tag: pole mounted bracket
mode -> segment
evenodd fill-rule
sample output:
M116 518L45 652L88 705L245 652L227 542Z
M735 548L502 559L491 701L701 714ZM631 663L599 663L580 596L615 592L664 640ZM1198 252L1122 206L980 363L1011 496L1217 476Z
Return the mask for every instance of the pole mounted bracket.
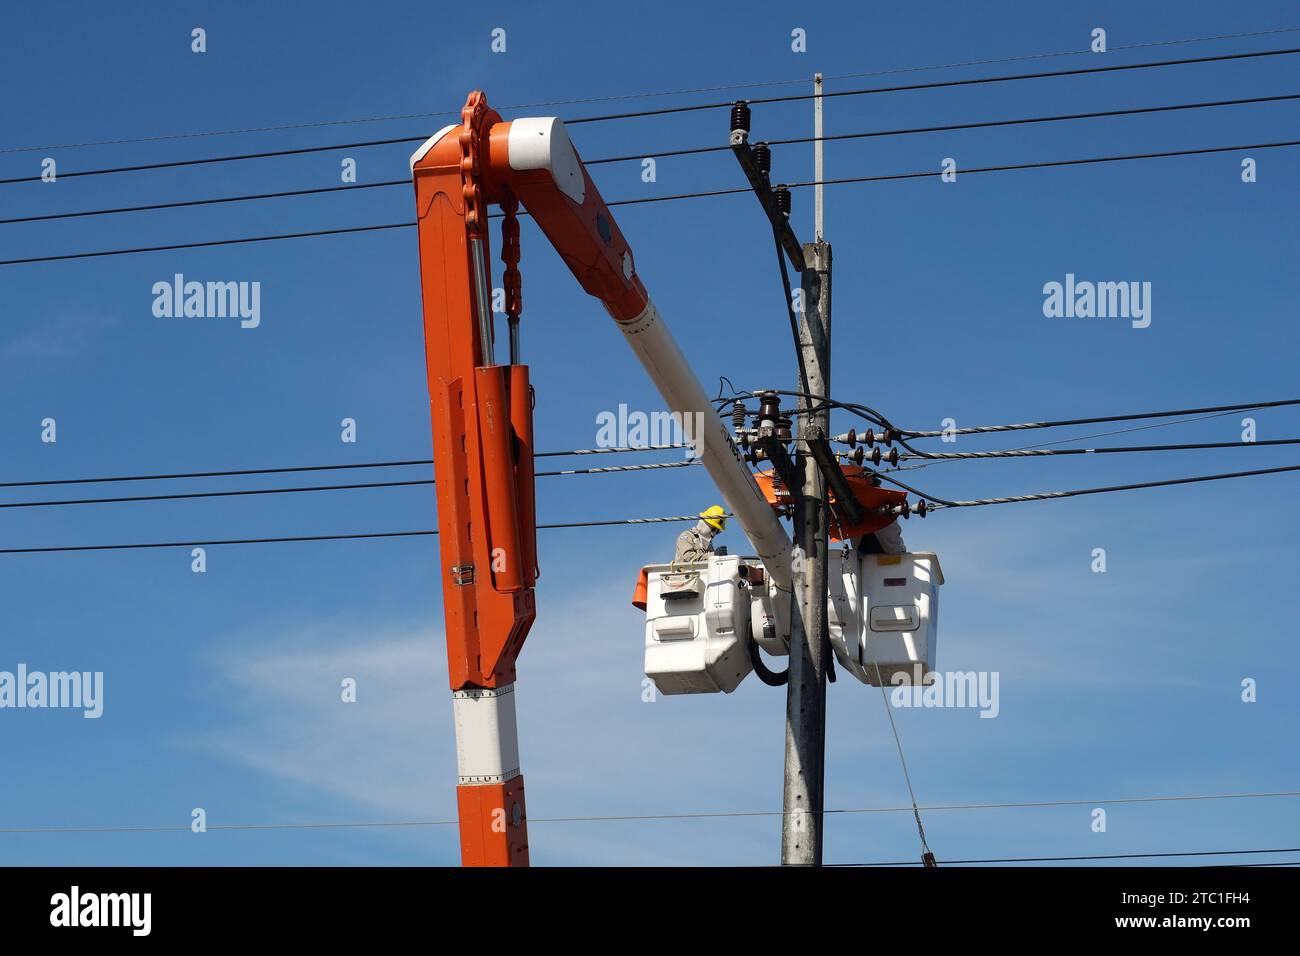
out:
M793 268L801 274L807 268L802 245L789 224L789 209L783 207L770 181L771 155L767 143L749 144L750 112L747 102L738 101L731 110L729 145L756 196L759 200ZM789 192L782 186L779 190L784 193L787 207Z
M782 482L790 494L792 503L797 503L802 496L803 482L801 471L791 458L783 442L770 430L762 429L754 444L772 464L777 476Z
M809 450L836 499L836 507L842 514L847 524L854 525L862 520L862 512L827 437L817 428L810 426L806 440Z

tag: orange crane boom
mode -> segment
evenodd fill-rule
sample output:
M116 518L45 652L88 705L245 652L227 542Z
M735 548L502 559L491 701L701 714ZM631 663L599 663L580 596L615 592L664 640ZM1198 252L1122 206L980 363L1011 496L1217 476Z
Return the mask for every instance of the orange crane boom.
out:
M519 364L518 204L522 204L586 291L603 302L673 412L696 424L691 441L778 589L791 589L790 540L641 284L629 246L569 140L563 122L553 117L503 121L477 90L469 95L460 124L444 128L410 157L417 208L426 357L435 461L448 666L456 725L459 784L457 790L462 860L467 867L528 865L527 818L519 760L514 700L515 662L536 615L534 590L537 574L531 395L527 366ZM510 363L496 365L487 230L489 203L503 207L506 311L510 326Z

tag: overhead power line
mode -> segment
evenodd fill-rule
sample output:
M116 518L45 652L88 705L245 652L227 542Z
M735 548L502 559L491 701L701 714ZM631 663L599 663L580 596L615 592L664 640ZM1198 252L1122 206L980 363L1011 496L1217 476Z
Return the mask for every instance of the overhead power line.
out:
M432 465L433 459L411 459L373 462L199 471L16 481L0 482L0 488L11 488L87 484L189 479L220 477L235 477L310 472ZM641 445L538 452L534 454L534 458L566 457L629 453L690 448L689 444L649 444Z
M1209 154L1248 150L1256 150L1300 146L1300 140L1293 140L1235 146L1150 152L1077 159L975 167L957 170L958 175L1048 168ZM786 184L789 188L799 188L818 185L835 185L925 178L938 175L932 170L909 173L827 179L821 181L798 182Z
M1300 93L1134 108L1029 117L921 127L902 128L829 135L761 140L769 146L793 145L957 131L1134 115L1288 101L1300 99ZM640 160L647 158L664 158L732 151L730 144L725 144L644 153L585 160L584 165L588 166Z
M393 481L252 489L245 489L72 499L6 502L0 503L0 509L6 509L149 502L266 495L310 493L435 485L435 480L430 478ZM537 478L605 474L622 474L632 472L680 468L700 463L702 459L690 459L681 461L545 471L535 473Z
M979 434L1072 426L1090 424L1099 424L1160 418L1242 411L1300 405L1300 398L1294 399L1247 403L1239 403L1205 407L1059 420L978 426L936 430L896 429L904 437L915 438L942 437L946 435Z
M778 146L875 138L1025 125L1245 105L1275 103L1300 99L1298 93L1157 106L932 126L848 133L817 137L801 137L765 140L768 146ZM407 178L369 183L266 192L233 196L173 201L58 213L41 214L0 219L0 225L6 225L162 210L316 195L337 195L360 189L410 187L412 181ZM584 165L591 166L641 160L648 158L666 158L708 154L732 151L728 144L657 151L584 160ZM192 163L224 162L269 156L289 155L292 151L277 152L197 160ZM303 152L371 146L374 142L336 144L330 147L314 147ZM142 166L82 172L76 175L95 175L152 167ZM385 142L411 142L424 140L419 136L408 139L380 141ZM186 165L190 160L169 165Z
M876 87L817 93L808 93L748 99L750 106L844 97L970 86L997 83L1110 73L1125 71L1182 66L1289 55L1300 53L1300 47L1274 50L1245 52L1198 57L1044 72L981 77L884 87ZM676 114L706 110L730 108L734 102L729 100L658 108L656 109L565 120L567 125Z
M152 549L305 542L437 536L438 530L400 531L221 539L94 545L24 547L14 548L0 548L0 554L68 553L73 552ZM562 529L672 523L699 520L699 514L678 516L651 517L543 524L538 524L537 529Z
M1300 797L1300 791L1180 795L1084 800L1062 800L1017 802L964 803L923 806L922 811L961 811L991 809L1028 809L1076 806L1091 806ZM611 815L582 815L547 817L529 817L529 823L636 822L678 820L710 820L730 818L781 817L784 813L779 810L717 811ZM208 823L208 830L261 830L429 827L456 826L458 821L454 819L437 820L252 823ZM190 823L175 824L0 827L0 833L132 832L191 831ZM911 813L913 808L905 806L839 808L821 811L826 815L852 815L886 813ZM1267 852L1294 852L1288 849Z
M17 217L0 220L0 225L17 224L130 213L251 201L258 201L323 194L335 194L367 189L412 186L409 179L403 180L290 190L191 200L174 201L90 210Z
M0 147L0 153L66 149L163 141L362 124L431 117L459 117L458 111L414 112L367 117L249 127L54 144ZM807 84L807 77L794 79L768 80L674 89L541 101L495 107L500 111L527 109L547 106L572 105L787 85ZM1097 55L1090 49L1076 49L1062 51L1015 55L938 64L826 75L825 80L846 79L968 67L1057 57ZM1234 33L1153 41L1109 47L1110 53L1155 47L1277 35L1300 31L1300 26Z
M358 233L415 227L415 221L403 222L205 241L0 260L0 266L7 266L229 245ZM959 171L961 175L1093 164L1300 146L1300 140L1284 141L1063 160L967 168ZM807 181L784 184L791 188L892 181L934 177L940 175L933 170L916 172ZM614 201L606 203L609 207L637 205L747 193L752 192L749 188L739 187Z
M200 248L302 238L381 231L400 228L414 228L415 222L396 223L326 229L284 234L163 245L125 249L98 251L10 260L0 260L0 266L7 265L80 259L196 248Z
M939 862L945 865L1064 862L1104 861L1142 859L1232 856L1267 854L1283 854L1300 853L1300 847L1285 848L1262 848L1225 850L1154 852L1095 855L1072 855L986 858L980 859L945 859ZM883 862L825 864L831 867L886 867L919 866L920 861L891 861Z
M874 473L881 479L913 493L931 503L932 509L970 507L1067 498L1080 496L1154 488L1300 471L1300 464L1280 467L1145 482L1021 495L958 501L942 499L914 488L882 472Z
M1082 455L1122 453L1146 453L1155 452L1296 445L1300 443L1300 438L1225 442L1079 448L1023 449L965 452L927 453L919 452L899 455L900 460L950 460L1039 457L1066 455Z
M538 452L533 456L537 458L613 454L647 451L655 451L675 449L684 449L694 447L689 443L669 443L665 444L655 444L603 447L560 451Z
M421 142L428 137L415 136L364 141L346 144L305 147L192 159L151 163L57 173L58 179L65 179L185 167L334 151L341 149L352 149L374 147L400 143ZM41 175L0 179L0 186L28 182L42 182Z
M1184 424L1195 423L1224 417L1233 413L1231 410L1207 415L1164 420L1142 425L1091 433L1083 436L1074 436L1022 446L1010 450L1017 451L1050 447L1073 442L1089 441L1094 439L1176 426ZM910 471L928 468L951 461L951 459L937 461L932 460L922 464L896 466L889 471ZM912 448L911 444L905 447Z

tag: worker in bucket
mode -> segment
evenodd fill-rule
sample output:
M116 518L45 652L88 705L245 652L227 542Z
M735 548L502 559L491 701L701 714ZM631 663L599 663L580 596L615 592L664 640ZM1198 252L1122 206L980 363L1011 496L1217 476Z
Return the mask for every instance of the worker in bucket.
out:
M722 506L714 504L698 515L700 519L695 526L684 531L677 538L674 564L683 564L706 560L709 554L714 552L713 539L726 528L726 511Z

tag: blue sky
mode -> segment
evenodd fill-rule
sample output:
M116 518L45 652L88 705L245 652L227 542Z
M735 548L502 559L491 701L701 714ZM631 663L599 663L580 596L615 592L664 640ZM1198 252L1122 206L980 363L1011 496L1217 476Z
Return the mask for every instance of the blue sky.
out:
M0 710L0 827L185 825L200 806L212 824L451 819L455 763L432 538L211 548L207 574L192 574L188 549L0 556L0 669L104 670L105 714ZM55 19L35 7L10 10L0 72L9 89L0 178L37 174L48 155L60 171L432 133L444 116L81 148L20 147L456 110L476 86L498 105L884 70L1086 48L1094 26L1121 45L1297 26L1286 2L863 5L746 3L743 13L696 5L499 5L489 11L382 2L363 4L170 3L135 15L79 2ZM1296 150L1258 152L1258 183L1240 182L1241 153L828 188L827 231L835 252L833 392L917 428L1070 417L1296 397ZM989 721L966 709L895 714L923 805L1295 790L1298 651L1293 603L1296 478L1285 476L937 514L904 529L913 548L939 551L946 574L938 667L999 671L1002 713ZM4 480L419 458L430 455L415 235L397 231L0 268L0 430ZM540 616L520 663L521 736L532 817L779 809L784 696L751 679L735 695L641 702L641 622L628 600L638 566L667 554L673 527L542 531ZM750 197L629 206L616 212L646 284L705 384L792 387L793 371L769 236ZM925 825L939 859L1296 846L1294 799L1115 805L1105 834L1091 832L1090 807L930 812ZM849 176L1022 162L1293 139L1300 106L1277 104L829 144L827 175ZM0 538L9 547L432 528L437 516L429 487L292 496L3 511ZM524 348L538 392L537 443L542 450L590 447L602 410L657 407L654 393L618 334L528 221L523 222ZM1294 58L829 100L825 124L835 133L1298 92ZM0 834L0 861L31 864L412 864L456 861L454 827L389 830ZM411 194L404 188L0 227L0 259L410 220ZM0 217L336 185L343 156L356 158L360 183L404 178L408 146L0 187ZM778 858L779 821L765 818L532 825L534 863L772 863ZM914 473L915 484L944 498L1000 495L1292 464L1295 451L1256 449L941 465ZM898 807L908 799L878 692L844 679L830 689L827 807ZM702 470L538 480L541 521L687 513L715 500ZM574 143L587 159L725 142L723 111L573 126ZM180 272L193 279L262 282L262 325L155 318L151 286ZM1286 34L832 82L833 89L1294 46ZM1043 317L1042 286L1065 277L1152 282L1152 324ZM649 185L635 162L594 168L607 200L736 186L743 180L728 155L661 159ZM909 813L836 815L827 822L827 862L915 859L919 850ZM812 110L805 103L755 108L755 139L809 135ZM1241 415L1104 441L1235 441ZM573 117L732 96L705 93L517 111ZM776 179L811 179L810 147L777 150ZM1300 436L1296 411L1257 412L1260 439ZM811 194L795 195L795 228L809 236ZM359 703L338 702L341 677L357 677ZM189 51L193 27L207 29L208 53ZM3 501L77 496L36 488ZM1258 703L1239 701L1244 677L1258 680ZM357 420L359 441L340 442L341 418ZM58 420L58 443L40 442L44 418ZM1108 573L1090 572L1095 547L1107 549ZM507 52L488 49L494 27L507 29ZM807 53L790 51L793 28L807 30ZM252 478L192 488L273 486Z

